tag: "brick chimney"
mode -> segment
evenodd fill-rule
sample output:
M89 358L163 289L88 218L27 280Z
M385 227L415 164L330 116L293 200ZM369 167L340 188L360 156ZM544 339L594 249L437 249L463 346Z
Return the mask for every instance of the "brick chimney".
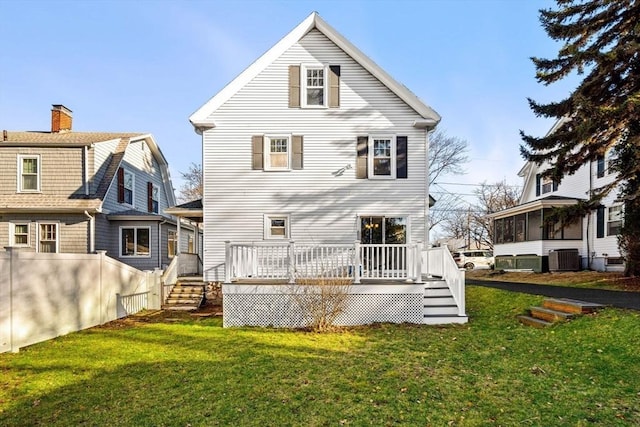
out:
M72 130L72 111L64 106L54 104L52 109L51 124L51 132L53 133L68 132Z

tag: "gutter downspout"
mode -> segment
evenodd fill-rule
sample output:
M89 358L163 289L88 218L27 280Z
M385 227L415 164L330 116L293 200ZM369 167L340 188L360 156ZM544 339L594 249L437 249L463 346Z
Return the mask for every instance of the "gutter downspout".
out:
M89 253L94 253L95 251L95 217L91 215L85 209L84 214L89 220Z

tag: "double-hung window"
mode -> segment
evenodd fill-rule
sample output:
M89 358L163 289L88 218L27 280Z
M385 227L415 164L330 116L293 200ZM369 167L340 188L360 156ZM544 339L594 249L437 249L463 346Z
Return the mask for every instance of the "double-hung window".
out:
M290 238L290 219L289 215L274 215L268 214L264 216L264 235L265 239L286 239Z
M131 205L133 205L134 184L135 180L134 174L126 170L124 172L124 203Z
M150 227L120 227L120 239L121 243L120 248L120 257L150 257Z
M10 228L11 234L10 245L20 247L26 247L30 246L29 223L12 223Z
M612 235L616 235L620 234L620 232L622 225L622 205L616 205L608 208L607 233L610 237Z
M40 155L18 155L18 192L40 192Z
M374 135L369 137L369 151L372 155L368 156L369 166L369 178L393 179L396 178L396 140L394 136L378 136Z
M290 170L291 158L291 137L287 135L288 136L264 136L265 170Z
M58 253L58 223L40 223L38 229L38 252L43 253Z
M326 107L327 91L327 67L323 65L302 65L302 107Z

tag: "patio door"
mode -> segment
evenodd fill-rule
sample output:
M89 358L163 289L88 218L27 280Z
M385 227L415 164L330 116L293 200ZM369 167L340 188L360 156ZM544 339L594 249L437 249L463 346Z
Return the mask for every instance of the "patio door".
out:
M362 245L362 256L363 266L365 270L374 276L385 275L389 272L397 272L404 271L406 267L407 250L406 246L407 240L407 217L379 216L362 216L360 219L360 240Z

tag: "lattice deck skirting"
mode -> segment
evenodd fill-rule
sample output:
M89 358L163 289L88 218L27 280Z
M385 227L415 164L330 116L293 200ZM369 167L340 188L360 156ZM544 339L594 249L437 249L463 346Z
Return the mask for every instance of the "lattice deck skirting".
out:
M242 326L265 326L290 328L305 327L304 318L294 297L295 289L290 285L248 285L226 284L223 288L223 322L225 327ZM397 285L352 285L348 287L347 306L345 310L336 320L335 324L346 326L369 324L379 322L402 323L406 322L419 324L423 323L424 284L399 284Z

